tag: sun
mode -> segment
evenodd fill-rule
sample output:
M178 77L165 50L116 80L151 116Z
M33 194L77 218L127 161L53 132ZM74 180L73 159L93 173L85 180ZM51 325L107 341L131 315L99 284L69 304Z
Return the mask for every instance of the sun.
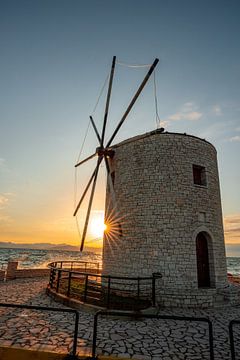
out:
M90 231L93 236L97 238L102 237L105 231L107 230L107 226L104 222L104 213L96 213L98 214L94 214L90 222Z

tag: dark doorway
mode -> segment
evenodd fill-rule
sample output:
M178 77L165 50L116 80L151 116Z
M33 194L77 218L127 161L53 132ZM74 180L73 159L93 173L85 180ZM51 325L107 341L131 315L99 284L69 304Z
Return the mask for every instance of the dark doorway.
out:
M207 239L204 234L205 233L199 233L197 236L196 240L196 244L197 264L198 284L198 287L210 287L210 280L209 265L208 246Z

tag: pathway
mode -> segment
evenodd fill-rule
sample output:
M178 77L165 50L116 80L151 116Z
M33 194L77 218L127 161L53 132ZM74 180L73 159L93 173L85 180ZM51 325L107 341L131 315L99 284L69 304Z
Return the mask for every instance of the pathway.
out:
M98 352L106 355L111 353L121 357L146 360L203 359L209 359L208 338L207 324L199 323L191 323L177 321L147 320L136 321L130 320L118 320L101 318L99 322L98 341ZM61 352L67 352L71 349L74 324L73 314L50 313L35 311L0 308L0 345L10 346ZM230 360L228 333L228 322L233 319L240 319L240 306L214 310L176 310L166 309L159 312L161 314L172 314L182 316L188 316L209 317L213 323L215 360ZM45 294L47 279L21 279L0 284L0 302L17 303L21 304L62 307ZM90 353L92 338L93 315L80 311L78 347L79 354ZM236 360L240 358L240 326L236 327L237 339L236 353L239 352Z

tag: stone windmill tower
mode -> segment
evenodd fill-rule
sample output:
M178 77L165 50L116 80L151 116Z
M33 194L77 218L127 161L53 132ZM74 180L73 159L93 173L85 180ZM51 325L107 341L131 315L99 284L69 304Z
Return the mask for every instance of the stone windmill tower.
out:
M114 146L115 155L111 160L111 172L114 179L114 201L109 186L107 192L107 220L116 230L114 235L105 235L103 250L103 271L107 274L120 274L124 276L148 276L156 271L163 274L159 284L159 301L165 305L206 306L212 305L218 293L228 289L225 251L221 204L216 150L210 143L197 137L184 134L154 131L127 140Z
M108 228L104 236L103 253L103 274L123 276L149 276L156 272L163 274L158 289L158 301L166 305L195 306L207 306L213 304L219 292L228 292L226 263L219 182L216 150L210 143L197 137L184 134L164 132L162 128L143 135L128 139L112 147L112 142L157 64L158 58L153 63L109 141L104 145L106 124L116 58L114 56L111 71L103 127L101 137L91 117L91 121L100 145L94 154L77 164L76 167L98 155L97 165L89 181L74 213L75 216L88 190L92 186L86 220L82 237L81 250L83 249L100 163L104 160L108 175L105 216Z

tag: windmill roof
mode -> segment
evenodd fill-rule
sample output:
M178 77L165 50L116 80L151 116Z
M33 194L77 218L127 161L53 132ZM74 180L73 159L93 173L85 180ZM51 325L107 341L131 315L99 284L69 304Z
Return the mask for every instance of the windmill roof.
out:
M112 148L116 148L132 142L135 142L151 136L158 135L164 136L169 135L179 136L188 137L194 138L209 144L210 145L215 149L214 145L205 139L192 135L185 133L181 133L173 132L163 131L160 129L155 129L155 130L148 132L147 133L135 136L122 141L120 143L116 144L113 145Z

